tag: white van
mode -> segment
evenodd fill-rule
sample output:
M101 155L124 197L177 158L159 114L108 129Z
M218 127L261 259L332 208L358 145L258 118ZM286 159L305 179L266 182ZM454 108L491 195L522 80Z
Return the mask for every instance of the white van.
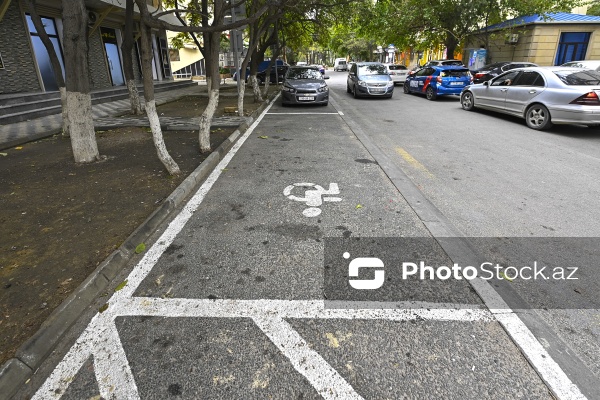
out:
M334 71L346 71L348 70L347 66L347 62L345 58L336 58L334 62Z

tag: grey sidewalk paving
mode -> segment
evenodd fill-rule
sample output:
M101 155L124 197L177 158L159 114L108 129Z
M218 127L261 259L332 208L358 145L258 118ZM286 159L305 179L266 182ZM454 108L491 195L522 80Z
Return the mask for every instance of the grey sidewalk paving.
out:
M61 133L62 119L61 113L35 119L7 125L0 125L0 149L4 149L28 142ZM93 116L96 129L109 129L127 125L134 126L149 126L147 119L143 117L118 117L129 112L130 107L129 98L110 102L92 105ZM159 105L174 101L182 97L190 95L207 95L206 85L196 85L188 87L161 92L155 94L156 104ZM193 129L197 126L198 118L171 118L161 118L161 125L165 130L180 129ZM247 120L243 117L228 116L214 118L212 126L222 127L229 126L238 126ZM221 96L237 96L237 93L222 93ZM231 84L224 85L231 86Z

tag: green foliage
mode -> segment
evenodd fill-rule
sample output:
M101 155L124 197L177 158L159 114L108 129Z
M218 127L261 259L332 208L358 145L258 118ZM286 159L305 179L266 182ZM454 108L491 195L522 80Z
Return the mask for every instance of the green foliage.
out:
M136 254L139 254L145 251L146 249L146 245L143 243L141 243L136 246L135 251Z
M592 1L587 11L587 15L589 15L600 16L600 1L598 0L594 0L596 1Z

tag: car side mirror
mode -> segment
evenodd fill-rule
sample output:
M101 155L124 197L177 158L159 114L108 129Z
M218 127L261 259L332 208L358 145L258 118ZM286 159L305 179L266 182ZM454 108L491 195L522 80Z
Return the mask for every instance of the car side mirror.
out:
M489 81L484 81L483 84L485 86L489 86Z

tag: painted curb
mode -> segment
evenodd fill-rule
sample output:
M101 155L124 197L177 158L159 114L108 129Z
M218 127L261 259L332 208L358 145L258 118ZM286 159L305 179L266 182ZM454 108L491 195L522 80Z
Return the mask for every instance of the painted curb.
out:
M272 101L275 94L252 113L247 122L243 123L210 154L164 201L125 241L119 248L109 255L83 283L57 307L34 335L27 340L17 351L14 358L9 359L0 370L0 398L10 399L41 365L54 349L60 340L99 295L108 287L111 282L135 254L135 247L149 238L161 225L200 185L208 176L240 137Z

